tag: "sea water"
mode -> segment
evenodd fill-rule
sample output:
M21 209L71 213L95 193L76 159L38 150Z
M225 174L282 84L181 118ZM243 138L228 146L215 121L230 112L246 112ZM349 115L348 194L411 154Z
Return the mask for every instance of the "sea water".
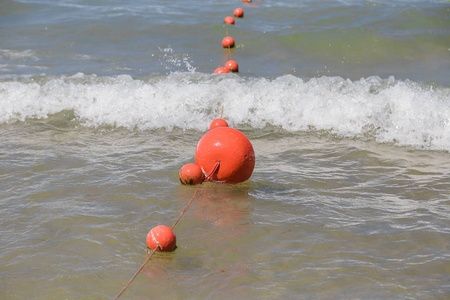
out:
M194 200L175 228L178 248L172 253L156 253L120 298L129 299L441 299L450 298L450 36L450 5L448 1L403 0L344 1L268 0L245 3L238 1L168 1L4 0L0 6L0 299L114 299L147 257L145 238L150 229L161 224L172 226L198 187L180 185L177 172L185 164L194 162L195 147L212 120L221 116L249 137L255 150L256 164L251 180L236 186L206 183L199 186ZM229 59L239 62L239 74L212 74ZM240 6L246 15L233 26L225 26L222 20ZM236 39L235 49L222 49L221 39L228 34Z

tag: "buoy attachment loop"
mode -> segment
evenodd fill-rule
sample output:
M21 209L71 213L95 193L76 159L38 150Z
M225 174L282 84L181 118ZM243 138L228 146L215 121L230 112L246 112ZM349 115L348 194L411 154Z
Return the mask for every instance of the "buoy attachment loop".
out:
M211 181L211 180L213 176L218 170L220 166L220 161L216 161L216 162L213 168L209 174L205 177L205 181Z

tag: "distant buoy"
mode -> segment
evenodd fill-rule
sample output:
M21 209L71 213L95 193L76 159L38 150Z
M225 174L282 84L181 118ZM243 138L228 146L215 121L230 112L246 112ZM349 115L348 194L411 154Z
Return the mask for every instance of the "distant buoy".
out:
M148 249L153 249L157 248L157 251L169 252L174 250L176 246L176 237L173 231L170 227L163 225L159 225L150 230L147 236L146 240Z
M236 61L232 60L230 60L225 63L225 68L226 68L233 72L237 72L239 71L239 67Z
M209 128L211 130L218 127L228 127L228 122L223 119L216 119L212 121Z
M242 2L252 2L252 0L242 0Z
M204 175L199 165L194 164L190 163L192 164L187 164L182 167L179 172L179 179L182 184L189 185L194 185L201 184L204 180Z
M220 67L218 68L213 72L216 74L225 73L229 73L229 69L224 67Z
M233 48L235 46L235 42L233 38L229 36L225 37L222 41L222 46L225 48Z
M207 132L199 141L196 149L195 158L196 164L200 165L204 173L210 174L217 162L220 162L218 169L211 177L211 181L234 184L243 182L250 178L254 168L255 162L255 155L252 145L246 136L236 129L228 127L217 127Z
M237 17L241 18L244 17L244 12L242 8L236 8L234 11L234 16Z
M228 16L224 18L224 23L232 25L236 24L235 23L235 21L233 17L229 16Z

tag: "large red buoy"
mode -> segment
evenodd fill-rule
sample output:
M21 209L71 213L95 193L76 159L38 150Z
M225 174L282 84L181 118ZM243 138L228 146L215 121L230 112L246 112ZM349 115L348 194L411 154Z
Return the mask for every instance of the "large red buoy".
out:
M222 42L222 46L225 48L233 48L235 46L235 42L233 38L229 36L228 36L224 38L223 38Z
M173 231L170 227L163 225L159 225L150 230L148 234L146 239L147 247L153 250L153 249L157 248L157 251L169 252L174 250L176 246L176 237Z
M212 129L203 136L198 143L196 150L195 157L196 164L200 165L205 174L210 174L216 166L216 162L220 162L218 167L209 180L218 182L235 184L243 182L250 178L254 168L255 162L255 155L252 145L246 136L236 129L228 127L218 127Z
M187 185L194 185L201 184L204 180L204 175L199 165L190 163L192 164L187 164L182 167L179 172L179 178L181 183Z

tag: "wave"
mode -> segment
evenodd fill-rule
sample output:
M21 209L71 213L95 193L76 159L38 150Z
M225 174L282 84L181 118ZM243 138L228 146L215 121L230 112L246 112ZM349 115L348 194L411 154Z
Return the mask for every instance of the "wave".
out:
M223 105L225 119L234 127L250 126L259 129L274 126L288 132L309 131L313 130L324 131L343 137L369 139L382 143L393 143L400 146L411 146L421 149L450 151L450 89L446 87L421 84L412 81L389 78L371 77L353 81L339 77L322 77L305 80L291 75L285 75L274 79L241 77L231 74L214 75L193 72L187 73L175 73L165 76L134 79L126 74L114 77L79 74L71 76L26 78L0 82L0 124L9 124L34 119L45 119L62 112L71 111L66 116L77 120L76 124L87 127L113 126L136 130L164 129L170 131L176 129L205 131L212 119L219 117Z

